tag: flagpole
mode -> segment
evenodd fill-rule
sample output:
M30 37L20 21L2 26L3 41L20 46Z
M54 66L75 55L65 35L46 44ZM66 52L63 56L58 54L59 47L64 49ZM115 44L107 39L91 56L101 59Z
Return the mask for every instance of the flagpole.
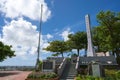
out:
M42 29L41 31L42 23L42 13L43 9L42 11L43 5L41 3L41 9L40 18L39 31L39 38L38 43L37 54L38 52L37 57L35 69L37 71L39 71L39 62L40 50L40 45L41 37Z

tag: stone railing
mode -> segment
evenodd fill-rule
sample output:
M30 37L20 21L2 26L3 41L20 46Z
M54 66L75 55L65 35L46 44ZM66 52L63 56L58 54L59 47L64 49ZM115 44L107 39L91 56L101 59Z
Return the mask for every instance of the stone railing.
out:
M68 59L64 58L58 69L58 75L61 76L64 69L66 65L67 60Z
M79 66L79 59L80 61L79 57L80 59L79 55L77 58L77 62L75 68L77 70Z

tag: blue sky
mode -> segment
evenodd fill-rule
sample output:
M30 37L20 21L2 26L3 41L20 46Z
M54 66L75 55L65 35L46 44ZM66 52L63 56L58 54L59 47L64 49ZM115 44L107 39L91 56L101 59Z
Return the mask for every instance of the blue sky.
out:
M68 40L67 35L71 33L74 33L78 31L84 31L86 30L85 23L85 18L84 18L86 14L89 14L91 19L91 26L97 26L98 24L96 20L96 14L98 14L101 10L106 11L108 10L116 12L120 12L120 6L119 8L120 0L0 0L0 41L4 42L6 44L11 45L13 46L13 50L15 50L16 57L10 58L8 58L4 61L0 63L0 65L35 65L35 62L37 54L36 55L38 40L39 18L40 10L40 5L42 2L43 6L43 16L42 31L41 48L43 48L49 45L49 43L47 42L54 40ZM50 52L48 52L41 50L40 58L43 59L47 58L46 57L51 55Z

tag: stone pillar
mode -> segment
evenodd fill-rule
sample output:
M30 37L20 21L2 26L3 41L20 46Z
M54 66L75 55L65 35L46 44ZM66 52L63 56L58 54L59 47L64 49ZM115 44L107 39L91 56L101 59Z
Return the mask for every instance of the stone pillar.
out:
M88 66L88 71L89 75L91 75L97 77L104 77L105 76L105 72L103 67L100 63L96 62L91 62Z
M92 39L91 32L90 23L90 19L89 15L86 15L85 17L86 25L87 37L88 44L87 47L87 56L96 56L94 51L93 48Z

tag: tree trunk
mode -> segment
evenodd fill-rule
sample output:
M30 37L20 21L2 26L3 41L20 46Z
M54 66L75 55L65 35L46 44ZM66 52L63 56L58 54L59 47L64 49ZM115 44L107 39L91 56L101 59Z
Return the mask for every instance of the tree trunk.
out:
M115 56L115 51L112 51L112 55Z
M77 53L79 57L79 49L77 49Z
M85 57L87 57L87 48L85 48Z
M64 57L63 53L61 53L62 57Z
M120 52L116 51L116 56L119 57L120 57L119 53Z
M106 56L106 52L102 52L104 53L104 56Z

